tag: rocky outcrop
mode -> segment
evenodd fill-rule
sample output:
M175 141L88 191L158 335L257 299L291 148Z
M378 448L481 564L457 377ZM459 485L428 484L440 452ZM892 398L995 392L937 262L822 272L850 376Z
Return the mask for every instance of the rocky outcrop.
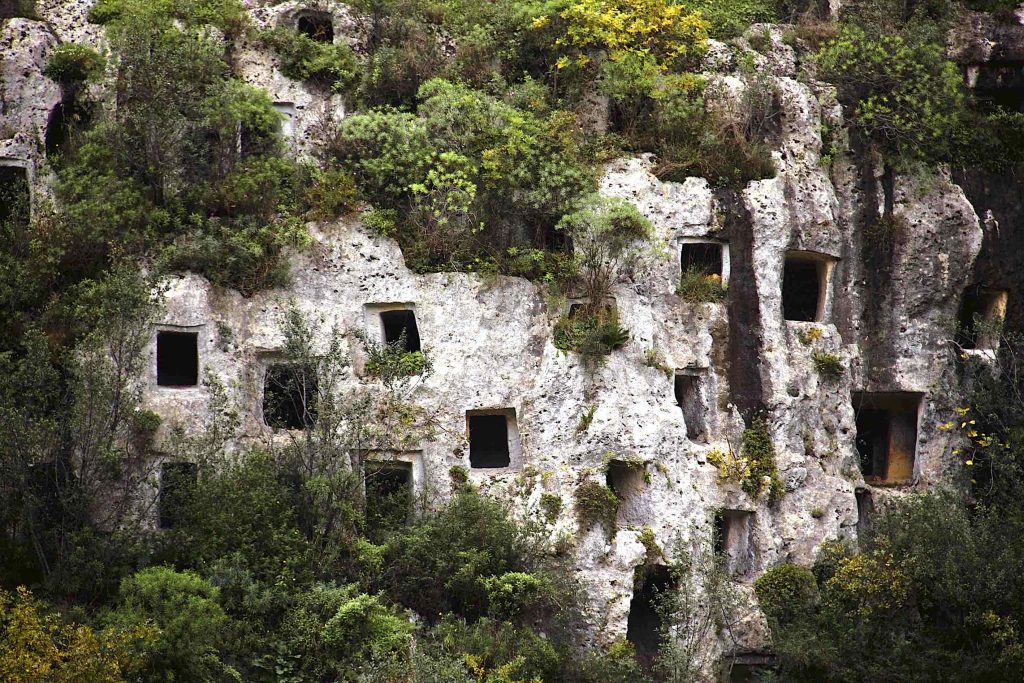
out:
M424 350L433 359L433 373L416 386L414 400L437 419L437 437L411 452L417 487L435 501L447 496L449 468L462 465L481 489L508 501L521 516L538 516L542 493L559 495L566 505L549 532L567 543L589 600L589 638L603 643L625 636L636 568L649 560L650 549L639 539L646 528L667 557L710 535L717 509L750 512L750 564L734 578L750 602L721 650L764 648L767 635L751 598L751 581L780 561L809 563L827 539L856 539L858 489L885 496L892 488L873 489L861 474L854 392L921 393L913 474L897 491L941 481L951 461L951 437L937 428L956 395L955 366L949 343L963 288L978 278L973 268L984 238L990 259L1005 259L1005 233L982 229L977 212L947 169L920 169L912 175L891 172L842 129L842 112L830 87L806 78L779 29L769 28L766 52L752 56L778 96L778 133L773 143L776 178L749 183L741 192L717 192L699 177L676 183L658 181L646 156L610 163L601 181L602 193L631 201L656 227L659 247L642 269L616 282L613 293L621 322L632 333L629 343L596 367L553 347L552 326L567 305L528 280L455 273L421 275L407 270L396 242L367 232L357 217L313 228L316 245L292 257L293 286L246 299L190 274L168 280L161 328L198 332L200 372L218 378L240 410L244 442L272 439L261 410L264 368L281 346L283 311L294 303L326 334L333 326L378 337L377 305L402 303L414 309ZM64 3L40 2L46 23L12 19L2 25L4 83L2 156L38 161L40 133L61 92L40 75L47 51L60 40L101 40L94 27L79 30L88 2ZM283 78L272 55L253 42L237 50L237 66L243 77L291 109L296 154L312 152L319 129L346 114L341 98ZM747 495L735 482L722 482L709 453L739 451L742 431L757 414L767 420L786 494L776 505ZM603 481L609 458L640 463L646 481L623 503L617 528L581 531L573 514L574 492L583 481ZM724 244L728 296L723 303L688 304L677 295L681 245L695 239ZM466 446L466 412L477 410L512 410L518 449L508 469L471 469ZM200 430L208 418L210 389L158 387L153 346L145 402L171 425ZM821 299L811 321L785 320L783 291L788 253L823 272ZM675 374L693 376L705 426L700 436L689 430L673 389ZM253 8L254 24L265 29L295 14L299 2ZM358 45L364 30L342 6L332 5L336 36ZM716 44L714 72L743 89L727 46ZM829 378L815 366L825 354L839 363L839 375ZM992 59L990 46L973 44L962 49L979 60ZM982 181L967 181L971 198L989 197ZM375 381L352 372L345 382L370 387ZM1012 220L992 201L996 223ZM823 150L822 130L833 131Z

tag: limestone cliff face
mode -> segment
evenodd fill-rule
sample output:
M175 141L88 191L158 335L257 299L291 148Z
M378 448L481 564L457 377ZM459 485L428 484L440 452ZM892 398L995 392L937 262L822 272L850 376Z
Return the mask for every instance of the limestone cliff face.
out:
M808 78L778 28L767 28L771 43L753 58L778 93L779 117L773 155L778 174L734 192L715 191L701 178L672 183L657 180L645 156L610 163L601 181L602 193L630 200L655 224L662 249L642 268L614 285L615 304L632 340L595 369L552 346L552 325L564 310L536 285L523 279L409 272L396 242L369 233L356 218L312 227L316 245L293 257L294 284L286 290L265 292L248 299L189 274L169 280L162 329L197 331L201 372L218 376L242 411L245 440L272 438L262 419L263 372L282 339L282 312L293 301L326 333L334 325L379 337L379 307L399 303L414 309L423 346L435 369L416 389L413 399L439 416L439 435L409 454L417 487L440 500L448 493L448 468L461 464L484 491L509 501L520 515L538 515L541 493L559 494L567 505L550 533L572 539L576 569L588 589L590 637L603 643L625 635L636 567L647 561L639 533L648 526L666 553L710 533L717 508L750 512L749 565L734 578L751 603L722 650L757 650L767 643L749 584L768 567L783 561L810 563L823 540L856 538L859 500L941 482L951 466L951 435L937 429L956 400L955 356L949 343L965 286L976 283L975 262L985 240L989 260L1012 258L998 253L1012 215L1002 219L996 203L974 206L946 168L922 169L909 176L887 170L844 130L832 88ZM42 21L15 19L0 23L3 78L0 163L27 166L38 196L46 193L48 172L41 144L49 114L61 100L60 88L41 76L47 53L62 39L102 43L102 31L84 21L88 0L39 2ZM899 487L872 487L862 474L854 393L919 394L909 468ZM271 54L243 45L235 57L244 79L266 89L290 119L285 129L297 154L308 153L320 127L345 116L344 102L282 77ZM742 430L758 412L767 418L787 495L774 507L719 479L708 453L738 449ZM573 491L584 480L603 481L608 458L640 460L649 477L625 499L611 540L599 527L581 534L572 511ZM682 245L695 239L725 245L724 272L730 290L724 303L687 304L676 294ZM466 445L467 410L514 409L512 466L502 469L470 469ZM198 429L207 421L208 389L159 387L156 380L154 343L145 401L170 423ZM783 294L787 253L817 274L823 293L809 321L785 320ZM673 374L688 375L705 428L689 431L674 390ZM745 86L725 45L715 45L708 73L738 91ZM253 7L254 22L263 27L290 20L302 3ZM362 29L343 6L334 4L335 35L358 47ZM813 357L828 352L839 357L843 372L833 381L816 372ZM994 211L1005 232L984 234L979 216ZM982 180L967 178L971 200L986 196ZM649 351L659 354L669 373L645 363ZM580 434L576 426L592 406L593 422ZM880 238L876 230L880 218L893 228ZM830 148L823 150L822 130L831 129ZM353 371L349 383L371 383Z

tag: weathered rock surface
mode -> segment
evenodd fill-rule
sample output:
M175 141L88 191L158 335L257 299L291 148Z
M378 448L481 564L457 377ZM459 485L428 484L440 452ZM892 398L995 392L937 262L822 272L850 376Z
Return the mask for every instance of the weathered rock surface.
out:
M407 269L395 241L367 233L356 218L314 228L316 245L293 258L294 285L246 299L191 274L169 280L162 328L198 331L201 371L220 379L242 411L244 439L264 440L272 437L260 414L264 366L282 344L282 314L291 301L310 315L324 335L335 325L379 336L373 305L402 302L414 306L424 349L435 368L416 390L415 401L436 414L441 430L416 453L418 487L441 500L447 493L450 466L468 467L466 410L514 408L521 452L507 470L470 470L471 480L524 515L538 515L541 492L559 494L567 505L550 533L571 538L577 571L588 589L590 638L603 643L625 635L635 570L648 554L638 535L647 527L668 556L710 533L716 509L752 511L753 565L736 580L753 607L751 583L764 570L782 561L811 562L823 540L857 537L857 488L869 488L860 473L852 391L923 393L912 485L931 485L942 478L951 461L951 436L935 428L955 399L954 359L947 342L983 239L978 214L946 169L922 169L914 178L891 173L863 150L853 148L838 126L842 114L831 88L799 76L793 52L772 28L769 54L756 57L758 68L770 78L781 105L773 156L779 174L736 193L714 192L703 178L668 184L653 176L646 156L611 163L601 182L601 192L633 202L654 224L663 247L643 271L616 283L612 294L631 341L596 368L553 348L551 330L564 302L550 301L539 286L521 279L460 274L417 275ZM0 26L4 86L0 156L45 168L39 149L48 114L60 100L60 89L41 75L47 52L61 40L102 41L101 30L83 22L89 1L40 1L44 22L15 19ZM253 43L237 51L237 67L245 79L291 107L296 153L310 153L319 127L345 115L341 99L282 77L271 54ZM776 506L752 498L734 484L721 482L708 452L738 450L742 429L758 409L766 415L787 495ZM650 480L622 508L618 528L610 539L600 527L580 534L571 506L575 488L588 478L601 482L610 456L642 460ZM729 296L722 304L688 304L677 296L682 241L697 238L727 241ZM811 252L831 264L820 322L783 320L782 281L787 251ZM146 385L146 403L170 424L199 429L208 421L209 389L157 387L154 350ZM651 350L670 368L700 376L706 437L691 441L668 374L644 362ZM741 616L725 649L758 649L767 645L764 623L753 609ZM336 37L358 47L365 31L344 7L332 3ZM301 2L252 8L253 21L262 29L290 19ZM866 232L883 215L897 226L889 247L880 250ZM835 353L844 370L831 381L815 371L814 353ZM983 63L992 55L991 45L969 44L960 51ZM718 69L728 68L727 46L718 45ZM831 148L822 150L822 127L833 129ZM577 434L580 418L593 407L593 422ZM349 383L372 383L352 373Z

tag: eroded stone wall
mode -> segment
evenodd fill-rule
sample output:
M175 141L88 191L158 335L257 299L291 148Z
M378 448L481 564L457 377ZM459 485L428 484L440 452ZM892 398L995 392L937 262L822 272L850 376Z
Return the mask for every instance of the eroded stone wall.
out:
M197 331L201 373L218 378L242 413L242 441L262 442L274 436L261 420L262 368L283 343L283 312L293 303L315 323L323 342L333 326L379 336L374 305L411 303L433 371L414 391L414 401L436 415L440 429L413 457L417 486L440 501L448 494L450 466L464 466L480 489L510 502L519 515L538 516L541 493L559 494L566 505L550 534L570 541L572 557L589 599L589 639L606 643L625 635L635 569L649 554L639 535L647 527L666 554L710 534L717 508L750 511L751 567L735 581L750 603L721 650L757 650L766 646L765 626L754 606L751 582L768 567L783 561L810 563L823 540L857 537L857 492L872 489L860 474L852 391L923 393L913 477L901 487L877 489L875 495L890 495L941 481L951 462L951 435L936 428L956 398L955 365L949 344L962 290L970 283L983 236L977 213L945 169L922 170L912 176L891 174L842 130L842 112L831 88L806 76L778 28L769 28L770 47L753 58L779 95L779 122L773 157L779 174L734 193L713 191L703 178L668 184L652 176L650 158L623 159L607 166L600 191L632 202L655 224L660 248L634 275L616 281L612 296L632 340L595 368L553 347L552 326L565 304L527 280L453 273L420 275L407 270L396 242L367 232L357 217L312 227L315 245L292 257L293 286L244 298L191 274L168 279L161 329ZM0 156L31 167L35 192L46 194L48 172L40 141L49 113L61 98L60 88L41 76L47 52L64 39L103 45L102 30L84 21L89 1L40 0L41 21L13 18L0 26L4 80ZM342 99L282 77L271 54L245 44L235 54L242 77L292 107L295 154L314 152L318 130L345 115ZM708 453L739 449L741 431L757 413L766 417L787 495L774 507L719 479ZM603 482L610 457L642 461L648 476L611 539L601 527L580 533L572 507L575 488L584 480ZM723 303L688 304L677 295L680 243L697 237L728 242L729 294ZM827 255L831 264L820 322L784 321L780 283L787 250ZM521 452L505 470L471 470L466 447L466 410L514 409ZM171 425L200 430L208 419L210 389L159 387L155 378L155 332L144 400ZM704 437L691 441L669 375L644 361L654 351L669 369L698 374L706 405ZM726 45L714 46L708 72L736 91L744 87ZM344 6L330 3L337 38L359 48L366 31ZM870 223L885 214L897 218L898 232L882 255L865 238ZM253 21L262 28L288 21L302 3L252 7ZM813 353L835 353L844 368L838 380L827 380L814 369ZM831 163L823 162L822 127L832 129ZM345 380L352 386L374 382L353 371ZM594 419L583 433L576 427L592 407Z

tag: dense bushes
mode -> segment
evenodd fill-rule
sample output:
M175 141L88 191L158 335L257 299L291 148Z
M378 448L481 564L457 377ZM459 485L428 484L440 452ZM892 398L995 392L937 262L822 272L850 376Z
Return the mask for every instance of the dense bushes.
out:
M968 363L963 375L972 392L968 405L951 410L950 421L939 429L960 429L968 446L960 450L965 484L970 483L973 498L968 504L959 490L919 493L881 506L871 519L870 533L860 538L859 553L835 543L823 546L813 569L813 584L806 570L782 565L757 581L758 596L771 624L775 650L781 655L781 676L792 681L935 680L1017 680L1022 662L1019 615L1024 613L1024 594L1016 569L1022 562L1024 519L1021 491L1024 451L1021 441L1024 405L1020 400L1019 339L1003 338L999 370Z
M308 80L317 85L335 92L348 92L355 86L359 73L356 59L350 47L343 42L331 43L320 42L290 29L278 28L264 35L265 42L279 54L281 72L287 77L299 81Z
M944 45L909 43L900 35L871 36L860 27L844 27L836 40L827 44L818 56L823 76L837 83L840 98L854 104L850 120L891 155L909 157L922 155L931 160L949 158L951 150L946 147L964 106L963 84L959 69L945 58Z
M420 87L418 115L383 109L345 118L329 150L339 164L353 174L367 198L380 208L398 210L397 235L411 267L421 269L475 268L479 260L507 259L508 247L544 246L559 219L573 208L594 183L593 170L586 164L575 119L566 113L520 108L469 88L437 79Z

